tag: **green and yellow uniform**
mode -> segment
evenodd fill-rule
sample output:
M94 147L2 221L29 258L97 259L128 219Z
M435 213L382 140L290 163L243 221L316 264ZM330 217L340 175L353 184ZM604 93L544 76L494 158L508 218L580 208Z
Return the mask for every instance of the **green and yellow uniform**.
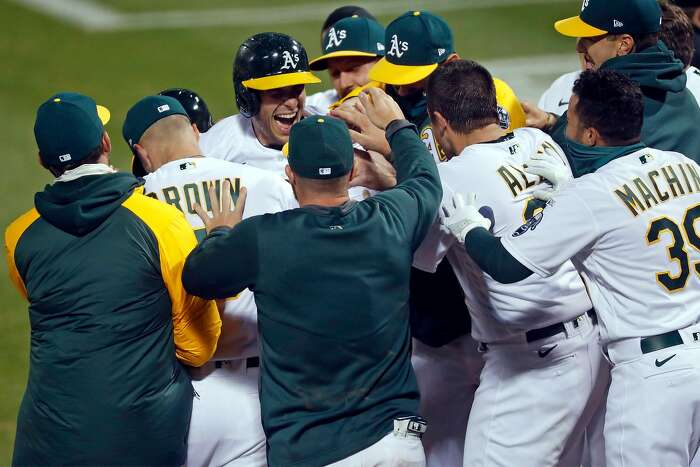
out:
M142 194L139 181L130 174L115 173L105 164L77 167L76 172L85 169L83 176L54 183L35 195L35 208L20 216L6 229L5 240L10 277L28 303L31 332L29 377L19 412L12 465L181 465L185 460L187 435L193 392L184 364L202 366L215 351L221 323L215 304L186 294L181 284L181 271L187 254L197 243L191 228L178 210ZM46 104L67 108L48 110L58 116L56 129L68 118L85 118L78 108L87 101L82 96L65 94ZM77 151L65 154L77 160ZM101 123L96 134L102 135Z

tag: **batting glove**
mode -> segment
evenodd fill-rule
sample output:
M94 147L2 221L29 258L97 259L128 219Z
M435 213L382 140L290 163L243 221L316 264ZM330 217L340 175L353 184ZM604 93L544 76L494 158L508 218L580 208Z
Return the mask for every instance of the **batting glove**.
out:
M533 193L533 197L547 201L551 199L555 193L566 185L572 179L572 175L562 159L563 155L558 154L552 146L546 145L539 148L536 154L531 157L524 166L525 171L530 174L539 176L547 180L552 186L552 190L537 190Z
M491 221L482 215L478 210L476 206L476 193L468 193L466 203L464 198L460 193L455 194L442 206L440 218L441 222L460 243L464 243L467 233L477 227L482 227L488 230L491 228Z

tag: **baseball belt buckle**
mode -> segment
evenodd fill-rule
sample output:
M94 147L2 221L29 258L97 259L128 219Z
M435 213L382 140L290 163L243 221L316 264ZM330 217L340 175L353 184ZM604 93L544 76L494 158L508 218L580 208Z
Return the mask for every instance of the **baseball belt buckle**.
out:
M409 416L407 417L401 417L394 419L394 430L393 432L395 436L405 438L411 436L421 438L427 429L427 421L423 418L419 416Z

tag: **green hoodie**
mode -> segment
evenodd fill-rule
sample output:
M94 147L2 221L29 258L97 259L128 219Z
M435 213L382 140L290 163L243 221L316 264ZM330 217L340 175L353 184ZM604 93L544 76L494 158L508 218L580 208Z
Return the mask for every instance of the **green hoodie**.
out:
M187 373L177 359L174 344L172 314L179 299L170 297L169 290L174 290L162 257L164 235L151 221L150 216L181 223L188 236L182 242L193 247L196 242L189 226L177 210L141 194L138 180L129 174L116 173L85 176L69 182L56 182L35 195L35 208L19 218L8 228L5 237L11 278L28 301L31 330L30 368L27 386L18 416L13 465L179 465L185 462L187 435L193 392ZM182 252L179 261L183 263L187 252ZM176 231L166 222L167 229Z
M656 45L636 53L611 59L604 63L601 68L618 71L628 76L640 85L644 98L644 122L641 139L646 146L662 150L679 152L700 163L700 109L695 99L686 87L687 77L684 71L682 62L676 58L663 42L659 41ZM551 131L552 136L569 155L565 137L567 115L566 112Z

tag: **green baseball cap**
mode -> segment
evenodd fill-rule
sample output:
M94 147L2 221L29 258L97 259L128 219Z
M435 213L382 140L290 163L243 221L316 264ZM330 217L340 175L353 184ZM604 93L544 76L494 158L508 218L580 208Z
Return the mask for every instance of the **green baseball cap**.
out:
M387 27L385 37L386 55L370 69L369 79L393 85L404 85L414 83L422 80L429 76L438 66L454 52L453 38L451 30L445 20L426 11L410 11L392 21Z
M185 110L181 104L177 99L167 96L158 95L156 96L147 96L137 102L127 113L122 130L122 134L130 149L139 142L144 133L156 122L163 118L173 115L182 115L189 118Z
M384 56L384 38L385 30L378 22L372 19L355 15L338 21L323 35L323 55L309 62L310 69L315 71L327 69L327 59L338 57L373 57Z
M582 8L580 15L557 21L554 26L560 34L571 37L593 37L608 34L650 34L659 32L661 28L662 14L657 0L583 0Z
M74 164L83 159L101 144L104 126L110 119L110 113L107 108L97 105L92 98L78 93L68 92L62 92L53 95L38 107L34 128L34 132L41 159L46 166L59 167Z
M303 119L292 127L288 144L284 146L283 152L288 158L289 165L294 172L303 178L318 179L332 179L348 174L352 168L354 160L354 151L347 125L342 120L326 116L314 116Z

